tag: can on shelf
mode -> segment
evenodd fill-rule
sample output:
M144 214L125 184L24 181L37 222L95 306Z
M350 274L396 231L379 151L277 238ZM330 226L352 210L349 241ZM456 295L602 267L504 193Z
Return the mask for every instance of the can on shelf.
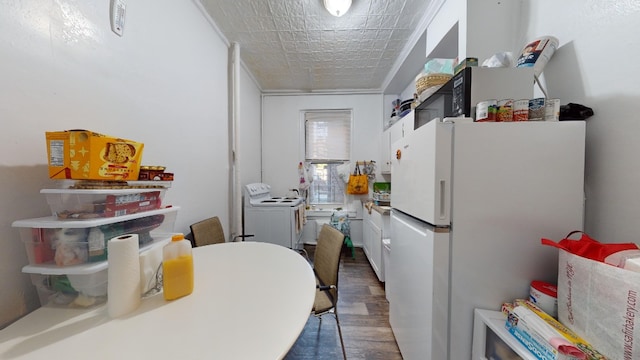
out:
M513 121L513 109L514 99L502 99L497 102L497 112L496 121L501 122L509 122Z
M529 110L529 99L522 99L514 101L513 116L513 121L528 121L529 117L528 118Z
M529 100L529 121L545 121L545 98L537 98Z
M476 122L483 122L496 121L497 107L497 99L491 99L485 101L479 102L476 107Z
M545 312L555 318L557 318L557 286L553 284L537 280L531 281L530 290L530 296L529 300L531 301L539 307Z
M545 105L545 121L559 121L560 105L560 99L555 98L553 99L547 99Z

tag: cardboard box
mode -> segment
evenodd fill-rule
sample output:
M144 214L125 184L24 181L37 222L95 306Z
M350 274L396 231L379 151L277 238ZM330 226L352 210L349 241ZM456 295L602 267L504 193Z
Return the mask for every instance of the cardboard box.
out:
M117 138L85 130L70 130L68 131L46 132L47 151L49 170L49 178L54 179L105 180L138 180L139 171L144 144L129 140Z
M478 58L471 57L467 58L466 58L459 63L454 65L454 74L457 74L462 70L467 67L477 67L478 65Z
M107 217L120 216L130 214L158 209L161 207L161 201L162 197L161 195L164 191L157 190L155 191L124 195L108 195L106 198L106 203L104 215Z

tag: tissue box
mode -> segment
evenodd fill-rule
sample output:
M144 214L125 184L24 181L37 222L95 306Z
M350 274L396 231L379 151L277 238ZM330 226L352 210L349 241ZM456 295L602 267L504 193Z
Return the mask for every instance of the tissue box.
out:
M144 144L128 140L109 136L85 130L71 130L67 131L46 132L46 138L49 172L50 179L77 179L100 180L137 180L138 178L143 148Z
M25 247L30 265L44 265L54 267L66 267L107 260L107 241L115 237L126 234L138 234L141 247L151 244L156 239L170 236L173 232L174 223L177 216L178 207L171 207L127 216L123 220L114 222L113 218L103 218L80 221L76 220L59 220L55 217L48 217L15 221L11 226L19 228L20 235Z
M45 194L53 216L63 219L78 219L83 220L104 217L110 217L126 215L153 210L160 208L166 189L135 189L42 189L40 193Z
M454 74L457 74L462 70L467 67L477 67L478 65L478 58L473 57L464 58L461 62L454 65Z

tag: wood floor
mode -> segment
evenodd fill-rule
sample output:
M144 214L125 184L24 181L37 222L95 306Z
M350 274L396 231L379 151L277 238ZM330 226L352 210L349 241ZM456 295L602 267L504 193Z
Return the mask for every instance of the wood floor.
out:
M351 255L351 251L345 248L341 260L339 280L338 313L345 346L347 359L386 360L402 359L388 321L388 303L385 297L384 288L384 283L379 282L361 248L355 248L355 260ZM321 324L317 318L311 316L299 338L286 356L284 360L334 360L343 358L335 318L331 314L323 316ZM304 245L312 260L314 246Z

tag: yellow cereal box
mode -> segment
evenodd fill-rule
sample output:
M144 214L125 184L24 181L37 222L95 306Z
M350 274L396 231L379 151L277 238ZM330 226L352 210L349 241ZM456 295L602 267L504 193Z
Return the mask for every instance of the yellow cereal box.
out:
M50 179L102 180L138 180L141 158L144 145L133 141L109 136L85 130L67 130L69 131L46 132L47 151Z

